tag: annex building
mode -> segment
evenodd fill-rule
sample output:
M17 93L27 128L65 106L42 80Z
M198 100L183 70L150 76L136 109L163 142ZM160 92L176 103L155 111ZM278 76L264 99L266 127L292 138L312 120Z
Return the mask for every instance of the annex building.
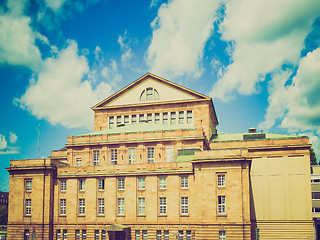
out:
M257 132L253 129L246 133L218 134L216 129L218 121L214 106L211 98L149 73L92 107L95 118L94 132L69 137L63 149L52 152L48 159L12 160L9 167L10 179L8 239L31 239L35 234L37 239L62 240L70 239L83 240L128 239L144 240L148 239L161 240L197 240L300 239L313 239L313 230L310 175L309 138L301 136L283 135ZM237 124L236 115L233 123Z

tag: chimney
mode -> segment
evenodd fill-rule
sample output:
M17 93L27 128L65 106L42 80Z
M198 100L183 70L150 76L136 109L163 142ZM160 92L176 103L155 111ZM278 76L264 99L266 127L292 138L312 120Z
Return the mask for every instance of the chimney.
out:
M251 127L248 132L251 133L256 133L256 128L252 127Z

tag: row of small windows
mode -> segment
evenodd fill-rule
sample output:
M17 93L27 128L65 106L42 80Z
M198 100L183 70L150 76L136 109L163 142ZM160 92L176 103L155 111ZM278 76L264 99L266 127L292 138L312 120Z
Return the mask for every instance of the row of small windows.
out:
M123 126L131 124L137 124L137 122L142 123L146 123L144 122L150 123L171 125L182 124L192 124L193 122L193 113L191 110L189 111L170 112L156 113L141 114L135 115L113 116L109 116L109 129L115 128L116 127Z

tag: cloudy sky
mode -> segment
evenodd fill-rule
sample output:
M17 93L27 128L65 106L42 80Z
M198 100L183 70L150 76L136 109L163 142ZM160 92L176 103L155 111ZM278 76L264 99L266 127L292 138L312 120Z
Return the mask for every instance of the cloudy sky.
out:
M316 151L320 156L320 0L236 0L232 1L204 0L176 0L168 1L154 0L146 1L74 0L0 0L0 100L2 112L0 120L0 191L8 191L8 173L3 169L9 166L10 159L48 157L51 150L63 148L68 136L93 131L93 117L92 106L148 72L155 74L213 98L220 124L218 128L218 133L246 132L248 128L254 127L265 132L308 135ZM37 140L40 135L39 153Z

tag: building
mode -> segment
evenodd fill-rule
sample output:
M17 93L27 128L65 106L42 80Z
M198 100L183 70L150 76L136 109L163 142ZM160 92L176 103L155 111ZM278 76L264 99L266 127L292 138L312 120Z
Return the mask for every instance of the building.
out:
M320 239L320 165L315 165L311 166L311 180L312 200L312 214L314 222L314 225L315 239Z
M258 133L252 128L248 133L226 134L217 134L218 119L211 98L149 73L92 107L95 117L94 132L68 137L65 147L52 153L48 159L12 160L8 169L10 176L10 194L8 232L8 239L27 239L33 235L40 239L187 239L313 239L313 224L311 211L309 142L308 137L262 133Z

